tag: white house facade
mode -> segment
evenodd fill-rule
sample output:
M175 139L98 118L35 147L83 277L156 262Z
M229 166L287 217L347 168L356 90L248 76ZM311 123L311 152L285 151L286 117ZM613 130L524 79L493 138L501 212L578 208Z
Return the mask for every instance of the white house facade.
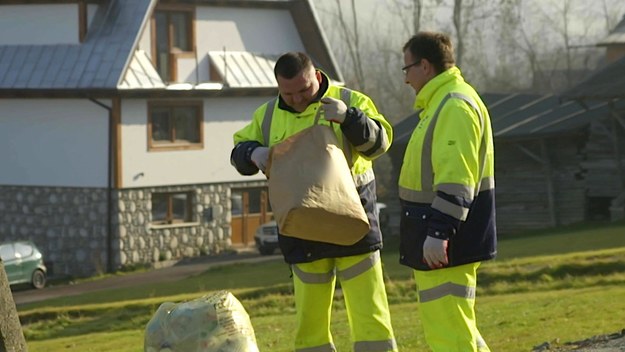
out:
M306 51L331 78L341 82L341 75L334 62L310 1L216 0L177 1L155 0L77 0L73 1L11 0L0 3L0 31L17 34L0 38L0 241L30 239L40 247L55 274L82 276L171 259L216 254L237 246L253 245L253 230L271 217L264 176L242 177L229 163L233 133L248 123L255 108L278 94L272 68L277 56L287 51Z

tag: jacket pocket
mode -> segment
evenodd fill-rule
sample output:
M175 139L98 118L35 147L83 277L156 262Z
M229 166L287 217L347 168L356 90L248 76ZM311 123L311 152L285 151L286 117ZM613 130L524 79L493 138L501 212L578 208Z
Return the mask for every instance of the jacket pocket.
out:
M423 244L425 240L427 231L427 225L431 212L429 205L402 205L402 211L400 221L400 263L419 270L429 270L428 266L423 263Z

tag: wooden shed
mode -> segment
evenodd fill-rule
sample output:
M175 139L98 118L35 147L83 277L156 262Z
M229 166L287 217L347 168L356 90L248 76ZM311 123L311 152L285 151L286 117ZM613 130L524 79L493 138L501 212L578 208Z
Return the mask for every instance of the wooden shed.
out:
M612 111L610 105L604 102L592 102L582 105L575 101L562 101L560 97L552 95L518 94L494 94L482 95L482 97L490 112L495 139L497 225L500 233L512 233L530 229L539 229L590 220L609 218L611 202L620 195L623 178L618 174L622 171L613 145ZM390 152L394 170L394 179L397 179L406 145L419 117L414 114L394 126L397 136ZM625 109L625 100L612 102L615 108ZM621 137L617 145L625 146Z
M583 166L588 172L586 177L590 195L595 195L607 202L612 220L625 219L625 55L619 59L608 65L589 78L578 85L562 94L562 99L566 101L573 101L585 107L599 104L605 107L608 117L591 125L588 147L588 158ZM623 38L625 42L625 16L623 22Z

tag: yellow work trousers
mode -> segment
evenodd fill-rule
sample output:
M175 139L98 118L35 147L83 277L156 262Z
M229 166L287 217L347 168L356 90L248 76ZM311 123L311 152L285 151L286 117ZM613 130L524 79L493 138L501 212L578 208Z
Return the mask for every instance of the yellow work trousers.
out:
M381 352L398 351L392 328L379 251L348 257L322 259L309 263L296 264L292 266L295 294L297 325L295 344L295 352L317 352L336 351L330 330L332 303L335 290L336 275L339 279L347 311L354 351Z
M414 274L417 287L419 303L419 311L427 343L433 352L490 352L477 327L474 307L475 303L476 275L480 262L429 271L415 271Z

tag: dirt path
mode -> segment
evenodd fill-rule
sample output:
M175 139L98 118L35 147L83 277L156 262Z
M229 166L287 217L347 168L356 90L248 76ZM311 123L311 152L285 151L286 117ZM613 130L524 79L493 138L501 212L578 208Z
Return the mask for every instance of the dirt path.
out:
M282 260L282 255L261 256L255 251L244 251L236 253L193 258L177 262L170 266L138 273L133 273L96 280L72 284L67 284L47 287L40 290L29 289L25 290L13 290L13 297L16 305L41 301L54 298L77 295L85 293L114 288L129 287L152 283L177 281L183 278L201 273L212 267L230 263L249 262L258 262L270 260Z

